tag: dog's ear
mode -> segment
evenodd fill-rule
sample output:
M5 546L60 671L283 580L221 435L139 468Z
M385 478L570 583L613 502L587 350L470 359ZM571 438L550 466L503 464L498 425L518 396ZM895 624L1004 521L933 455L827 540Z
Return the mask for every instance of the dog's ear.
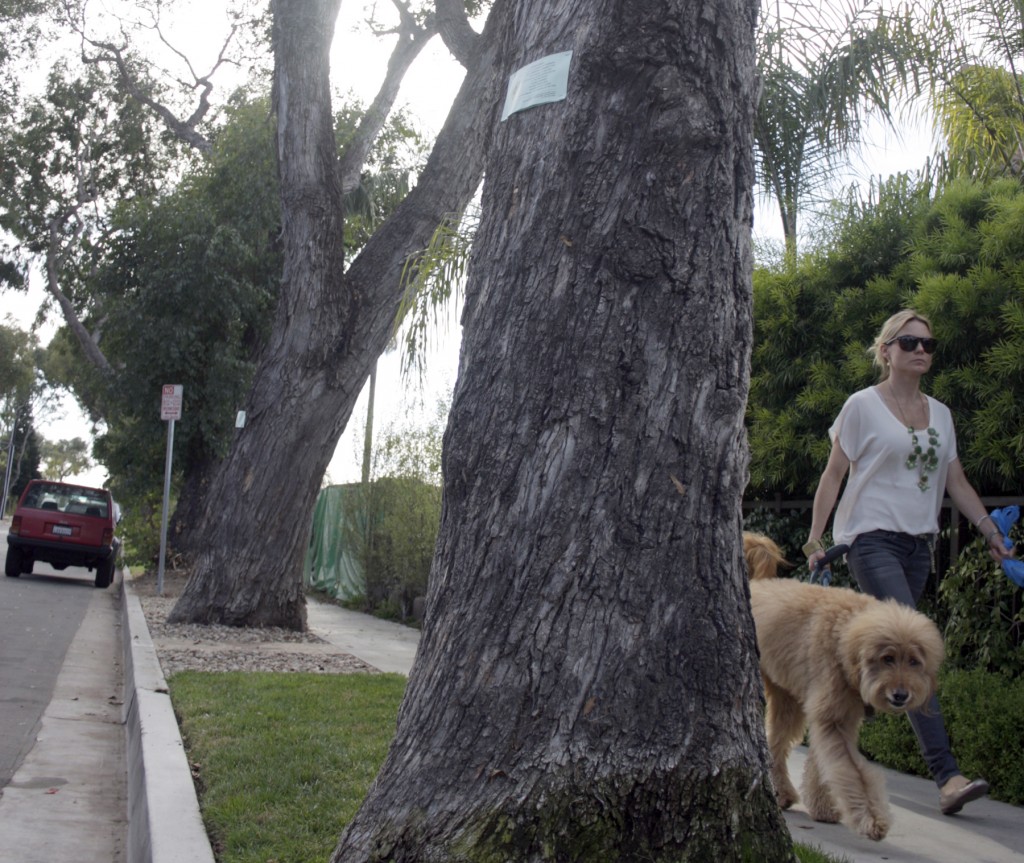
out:
M931 679L933 686L937 686L939 670L945 657L943 639L937 627L931 619L925 618L914 630L912 640L913 647L919 650L921 660L927 674Z

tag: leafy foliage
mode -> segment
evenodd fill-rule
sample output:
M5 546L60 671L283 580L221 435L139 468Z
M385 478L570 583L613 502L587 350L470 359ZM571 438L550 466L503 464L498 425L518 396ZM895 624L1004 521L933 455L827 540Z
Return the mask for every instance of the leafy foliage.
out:
M363 541L357 544L366 579L366 608L376 614L405 621L413 616L413 604L417 597L425 597L440 517L441 490L438 486L427 484L413 477L382 477L372 482L362 495L366 524L366 533Z
M4 191L4 210L0 212L0 226L12 234L28 253L46 253L54 239L50 230L56 231L61 243L62 281L74 282L72 276L87 267L107 203L147 194L154 189L155 172L163 169L154 154L155 130L150 118L131 98L107 98L109 84L95 68L78 77L60 63L49 74L44 94L27 101L20 113L3 119L4 146L0 156L0 186Z
M44 478L61 481L85 470L92 466L92 462L89 456L89 445L84 439L77 437L69 440L49 441L43 441L41 448L42 457L45 463Z
M1024 59L1024 7L1016 0L950 0L931 6L927 18L924 44L929 48L923 56L922 73L930 76L933 94L932 105L946 148L938 160L945 178L967 177L982 180L1005 176L1020 177L1024 168L1024 90L1019 70Z
M952 408L957 424L958 452L968 474L982 494L1014 493L1024 485L1024 374L1024 202L1024 192L1016 182L1003 180L987 184L958 181L932 200L930 185L900 177L879 185L876 200L842 210L827 244L794 267L756 271L754 282L755 341L747 422L752 456L748 498L763 499L776 493L810 495L827 460L830 444L826 432L849 394L877 380L866 351L883 321L901 307L912 306L931 318L940 347L927 389Z
M964 550L939 584L935 615L942 628L949 666L966 669L978 668L1013 678L1024 678L1024 590L1017 587L991 559L983 542L979 537ZM1014 528L1012 539L1019 542L1024 535L1019 525Z
M101 298L108 317L104 350L111 362L125 369L106 415L108 431L97 439L96 454L116 478L122 496L143 495L161 479L166 430L158 415L160 385L167 383L183 384L185 408L176 429L176 467L183 472L214 461L225 452L237 409L242 405L252 373L255 353L268 326L281 267L277 238L279 211L272 135L265 102L240 99L229 108L229 121L215 141L213 155L168 192L126 203L114 215L115 232L103 250L102 263L89 283L90 293ZM77 375L74 381L80 388L88 379Z
M952 175L986 179L1006 174L1019 175L1023 156L1021 146L1024 141L1024 104L1021 100L1019 78L1006 69L971 63L958 69L934 100L939 128L947 143L946 171Z
M439 225L426 249L406 262L402 276L405 292L396 320L396 332L402 323L406 323L403 341L403 372L407 373L412 369L418 370L421 380L426 372L424 356L429 349L430 334L442 321L442 314L458 297L465 278L472 243L479 221L479 212L474 206L460 217L453 215Z
M421 426L411 424L387 429L374 448L372 478L355 497L343 535L346 545L353 549L363 568L366 582L365 608L378 614L406 620L412 615L414 599L425 596L440 519L441 503L441 439L447 404L438 404L433 421Z
M762 90L754 126L759 184L779 205L787 247L795 253L798 211L805 210L826 187L838 159L858 143L862 119L869 109L890 123L897 91L914 83L918 45L910 16L903 12L878 11L872 18L872 4L810 3L787 4L784 16L775 7L762 16L757 42L757 64Z
M144 569L158 559L160 547L159 541L162 511L162 489L157 486L139 493L135 492L123 498L120 494L115 497L122 506L123 519L118 528L118 534L122 541L122 554L126 563ZM169 561L167 565L172 565L174 561Z
M40 476L40 441L34 427L35 409L46 405L42 394L42 382L36 372L40 350L36 337L16 327L0 324L0 476L6 476L9 455L13 456L7 503L19 496L29 480Z
M13 111L21 86L19 71L23 64L34 56L41 39L40 16L45 8L45 0L4 0L0 5L0 116L8 115Z

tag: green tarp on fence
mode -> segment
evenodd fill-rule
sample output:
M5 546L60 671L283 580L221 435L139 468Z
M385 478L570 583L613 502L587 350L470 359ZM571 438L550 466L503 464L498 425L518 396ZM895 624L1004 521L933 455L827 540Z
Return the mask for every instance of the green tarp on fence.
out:
M345 600L366 596L365 575L359 562L351 552L345 548L343 525L345 521L347 508L361 510L358 484L326 486L320 492L314 512L310 542L305 561L304 574L306 586L321 590L338 599ZM366 517L360 512L358 517Z

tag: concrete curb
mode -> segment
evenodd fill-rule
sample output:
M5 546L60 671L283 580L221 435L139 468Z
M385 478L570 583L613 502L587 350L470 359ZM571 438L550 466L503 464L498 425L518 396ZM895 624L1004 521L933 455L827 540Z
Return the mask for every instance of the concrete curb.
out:
M202 819L190 769L168 692L139 598L130 589L128 570L122 570L121 611L124 639L124 720L127 743L128 838L127 845L127 863L214 863L215 859Z

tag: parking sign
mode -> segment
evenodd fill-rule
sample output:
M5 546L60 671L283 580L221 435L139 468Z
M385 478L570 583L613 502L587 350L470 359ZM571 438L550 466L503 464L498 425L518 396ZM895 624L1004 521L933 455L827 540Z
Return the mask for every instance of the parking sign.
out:
M162 385L161 412L160 417L162 421L173 420L180 420L182 415L182 407L183 385Z

